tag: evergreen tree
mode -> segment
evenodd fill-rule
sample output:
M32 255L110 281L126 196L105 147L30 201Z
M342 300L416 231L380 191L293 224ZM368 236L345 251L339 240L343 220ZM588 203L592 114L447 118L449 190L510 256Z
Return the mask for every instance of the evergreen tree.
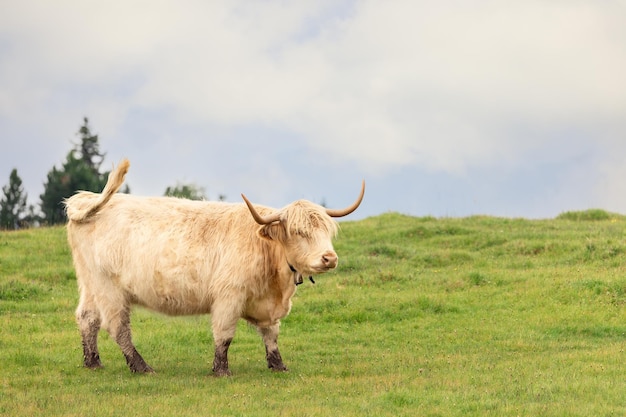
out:
M60 170L54 166L47 176L47 181L44 185L44 193L40 195L41 203L42 220L49 225L64 223L66 219L63 200L70 197L77 191L81 190L99 192L103 189L108 177L108 172L100 173L99 169L105 154L99 152L98 136L92 134L88 124L88 120L85 116L84 123L78 131L81 141L68 154L65 162Z
M0 200L0 229L16 229L20 227L20 224L23 219L26 208L27 195L22 185L22 181L17 172L17 169L13 169L10 175L9 184L2 188L4 196Z
M203 188L195 185L196 184L178 184L174 187L168 186L164 194L166 196L182 198L193 200L206 200L205 192Z
M88 166L95 172L99 171L100 166L103 160L105 155L99 151L98 135L92 135L89 125L88 117L84 117L84 123L80 128L77 134L81 137L81 142L77 144L75 149L80 155L80 157L84 163Z

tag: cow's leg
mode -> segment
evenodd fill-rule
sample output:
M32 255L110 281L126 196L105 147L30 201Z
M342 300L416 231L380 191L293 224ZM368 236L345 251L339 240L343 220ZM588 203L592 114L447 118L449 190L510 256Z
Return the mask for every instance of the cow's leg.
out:
M82 288L78 307L76 311L76 319L81 334L82 340L84 359L84 366L91 369L102 368L97 345L97 339L101 324L101 319L100 312L97 307L91 294L87 289Z
M288 369L284 364L278 348L278 336L280 323L267 327L259 327L258 329L263 339L265 345L268 368L274 371L287 371Z
M148 365L137 351L132 341L130 323L130 306L124 304L121 309L112 309L107 312L103 311L105 326L111 336L120 347L125 357L130 370L135 373L151 373L155 371Z
M212 313L212 327L215 346L215 355L213 365L213 371L216 376L231 376L228 363L228 350L234 336L239 315L236 309L226 306L214 306Z

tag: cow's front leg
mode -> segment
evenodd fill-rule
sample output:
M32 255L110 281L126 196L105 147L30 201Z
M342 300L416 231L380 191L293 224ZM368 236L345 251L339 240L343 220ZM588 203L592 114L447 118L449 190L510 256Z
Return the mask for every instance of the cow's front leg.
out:
M236 327L239 316L233 312L216 308L212 314L212 324L215 347L215 355L213 365L213 371L216 376L231 376L228 361L228 351L236 330Z
M228 350L233 338L216 342L215 347L215 355L212 369L216 377L217 376L231 376L231 371L229 370L228 359Z
M284 364L281 355L279 351L277 342L280 323L278 322L277 324L263 328L259 327L259 332L263 339L265 345L268 368L274 371L287 371L288 369Z

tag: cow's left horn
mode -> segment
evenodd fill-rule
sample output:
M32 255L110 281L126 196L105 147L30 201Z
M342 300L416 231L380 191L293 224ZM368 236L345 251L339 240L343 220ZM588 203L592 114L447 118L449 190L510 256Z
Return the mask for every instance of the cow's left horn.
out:
M365 181L363 180L360 194L357 200L354 204L347 208L338 210L334 209L326 209L326 213L332 217L342 217L347 215L351 213L357 209L361 203L364 196L365 188Z
M244 194L240 194L248 207L251 214L256 222L261 225L269 224L280 220L280 213L274 213L263 217L263 216L259 215L257 211L254 208L251 202L246 198Z

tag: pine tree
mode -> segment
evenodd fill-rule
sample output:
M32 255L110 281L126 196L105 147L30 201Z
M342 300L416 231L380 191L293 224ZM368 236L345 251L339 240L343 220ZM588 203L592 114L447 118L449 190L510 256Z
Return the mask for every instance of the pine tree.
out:
M105 154L100 153L98 139L98 135L92 135L89 125L89 121L87 117L84 117L84 123L80 128L77 134L81 137L81 142L77 144L75 150L79 153L81 160L95 172L98 172L101 164L104 159Z
M100 192L104 187L107 176L94 171L87 165L83 159L76 157L74 149L68 153L65 163L59 171L55 166L47 175L47 182L44 186L44 193L40 196L41 200L41 210L44 217L44 221L49 225L64 223L66 218L63 201L73 195L77 191L82 190L96 192Z
M194 184L178 184L174 187L168 186L164 194L166 196L182 198L193 200L206 200L205 192L204 188L198 186Z
M2 189L4 195L0 201L0 229L16 229L20 227L20 224L23 219L26 209L27 194L22 185L22 181L17 172L17 169L13 169L10 175L9 184Z
M99 152L98 136L92 134L88 124L88 120L85 116L84 123L77 132L82 141L69 152L61 169L53 167L47 176L47 181L44 185L44 193L40 195L41 203L42 220L49 225L63 223L67 220L63 204L63 200L71 196L80 190L99 192L105 187L108 172L100 173L99 169L105 155Z

